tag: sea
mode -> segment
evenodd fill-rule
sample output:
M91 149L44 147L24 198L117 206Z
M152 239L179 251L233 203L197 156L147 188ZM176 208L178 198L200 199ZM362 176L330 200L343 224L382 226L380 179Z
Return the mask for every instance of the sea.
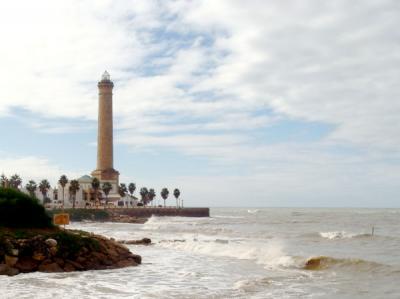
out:
M120 240L132 240L147 237L152 239L153 246L129 245L131 251L142 256L143 262L140 266L111 270L64 273L36 273L22 274L12 277L0 276L0 299L41 298L86 298L90 299L113 298L324 298L400 298L400 209L339 209L291 208L212 208L210 218L162 217L152 217L144 224L104 223L85 222L73 223L68 228L85 230ZM317 262L308 267L310 259Z

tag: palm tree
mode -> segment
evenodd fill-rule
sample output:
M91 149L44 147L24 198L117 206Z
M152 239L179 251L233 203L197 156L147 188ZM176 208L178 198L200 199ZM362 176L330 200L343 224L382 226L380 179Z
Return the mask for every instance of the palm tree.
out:
M62 201L62 208L64 208L64 191L65 187L68 182L68 179L66 175L61 175L61 176L58 182L61 185L62 189L63 192L61 193L63 194Z
M174 193L173 193L176 199L177 209L179 206L178 201L180 194L179 188L178 190L177 187L174 191Z
M118 188L118 192L121 197L121 199L125 198L125 197L128 192L128 190L126 184L122 183L121 183ZM125 202L123 199L121 202L122 207L123 206L125 206Z
M15 189L18 189L21 184L22 184L22 180L20 176L18 174L14 174L13 177L12 175L9 181L10 186Z
M76 180L71 180L70 182L69 189L70 199L72 196L73 209L75 209L76 198L76 194L79 189L80 189L80 185L78 181Z
M149 188L148 196L149 202L150 200L153 206L153 201L156 196L155 190L152 188L150 190Z
M122 198L125 197L128 191L126 184L122 183L119 186L118 190L119 194Z
M132 197L133 197L133 195L136 189L136 187L135 183L130 183L128 186L128 191L131 197ZM132 198L131 198L131 202L130 200L131 205L133 205Z
M5 188L8 187L8 180L4 173L0 176L0 181L1 187Z
M148 199L148 194L149 192L147 188L146 187L142 187L140 191L140 194L142 198L143 205L146 206Z
M46 196L47 198L47 193L50 188L50 182L49 184L48 180L44 179L39 183L39 189L43 196L43 204L45 201Z
M163 188L161 192L161 197L163 198L164 202L164 207L166 207L166 199L168 198L169 194L169 190L167 188Z
M107 182L106 182L102 185L102 189L106 197L106 206L108 203L108 196L111 190L112 190L112 186L111 183Z
M128 187L128 188L129 193L132 197L136 189L136 187L135 183L130 183Z
M91 185L93 190L94 190L95 196L95 201L97 204L98 198L98 191L100 188L100 182L97 178L93 178Z
M37 189L37 185L35 181L31 180L26 184L25 188L28 190L28 191L31 196L34 197L35 197L35 192Z

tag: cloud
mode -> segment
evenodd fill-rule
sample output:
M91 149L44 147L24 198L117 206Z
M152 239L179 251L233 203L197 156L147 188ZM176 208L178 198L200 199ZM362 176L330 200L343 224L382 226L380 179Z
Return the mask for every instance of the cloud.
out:
M400 74L398 2L392 0L340 1L329 2L307 1L241 1L237 0L201 1L103 1L68 1L4 2L0 14L0 32L3 42L0 51L1 75L0 116L13 113L16 107L32 111L40 120L30 122L36 130L57 133L80 130L68 122L54 123L55 118L94 122L97 116L96 80L105 69L109 70L115 83L114 98L116 137L119 144L125 144L135 151L172 149L186 156L207 157L215 168L234 166L240 167L242 173L235 178L225 172L227 190L243 178L250 190L269 190L264 184L273 184L273 193L286 192L284 178L301 194L318 194L340 189L343 174L360 181L360 186L374 186L376 191L387 185L377 178L386 171L396 179L399 139L400 90L398 84ZM291 121L307 124L311 123L332 128L312 140L291 141L287 135L276 141L270 141L265 133L273 131L276 124L284 126ZM321 188L319 193L308 186L315 183ZM350 187L360 198L365 193ZM206 179L200 179L202 187L210 182ZM359 175L353 168L372 175ZM50 123L55 124L49 129L43 129Z
M55 164L47 159L33 156L15 156L5 155L5 153L2 153L2 157L0 159L0 173L4 174L8 177L16 173L20 175L23 180L23 184L27 183L31 179L35 180L38 182L43 179L48 179L54 187L61 174L66 174L71 177L78 178L83 174L76 171L67 171L62 167Z

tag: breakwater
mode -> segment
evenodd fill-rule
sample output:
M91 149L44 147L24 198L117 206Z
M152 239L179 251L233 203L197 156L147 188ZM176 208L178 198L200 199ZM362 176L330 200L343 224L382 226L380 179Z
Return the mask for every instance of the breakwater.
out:
M189 217L209 217L210 215L209 208L176 208L168 207L164 208L160 207L136 207L134 208L120 208L98 209L65 209L64 211L60 210L47 210L47 212L51 217L55 214L64 212L70 214L70 221L78 221L87 220L103 222L106 221L125 222L134 223L144 223L149 218L154 215L154 216Z
M118 208L110 210L114 213L117 213L121 215L126 215L131 217L144 218L148 218L152 216L170 216L193 217L210 217L210 212L209 208L202 208L198 207L188 208L172 208L166 207L168 208L152 207L138 207L136 208L130 208L120 209Z

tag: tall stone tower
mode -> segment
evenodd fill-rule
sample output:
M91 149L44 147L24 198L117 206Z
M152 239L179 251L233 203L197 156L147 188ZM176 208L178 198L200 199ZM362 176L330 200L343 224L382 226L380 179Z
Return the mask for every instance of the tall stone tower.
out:
M92 172L92 176L98 178L101 182L108 181L112 183L114 190L114 185L118 186L119 172L114 169L113 164L113 105L112 101L113 94L112 92L114 85L110 78L109 72L105 71L100 82L98 82L99 96L98 125L97 161L97 169Z

